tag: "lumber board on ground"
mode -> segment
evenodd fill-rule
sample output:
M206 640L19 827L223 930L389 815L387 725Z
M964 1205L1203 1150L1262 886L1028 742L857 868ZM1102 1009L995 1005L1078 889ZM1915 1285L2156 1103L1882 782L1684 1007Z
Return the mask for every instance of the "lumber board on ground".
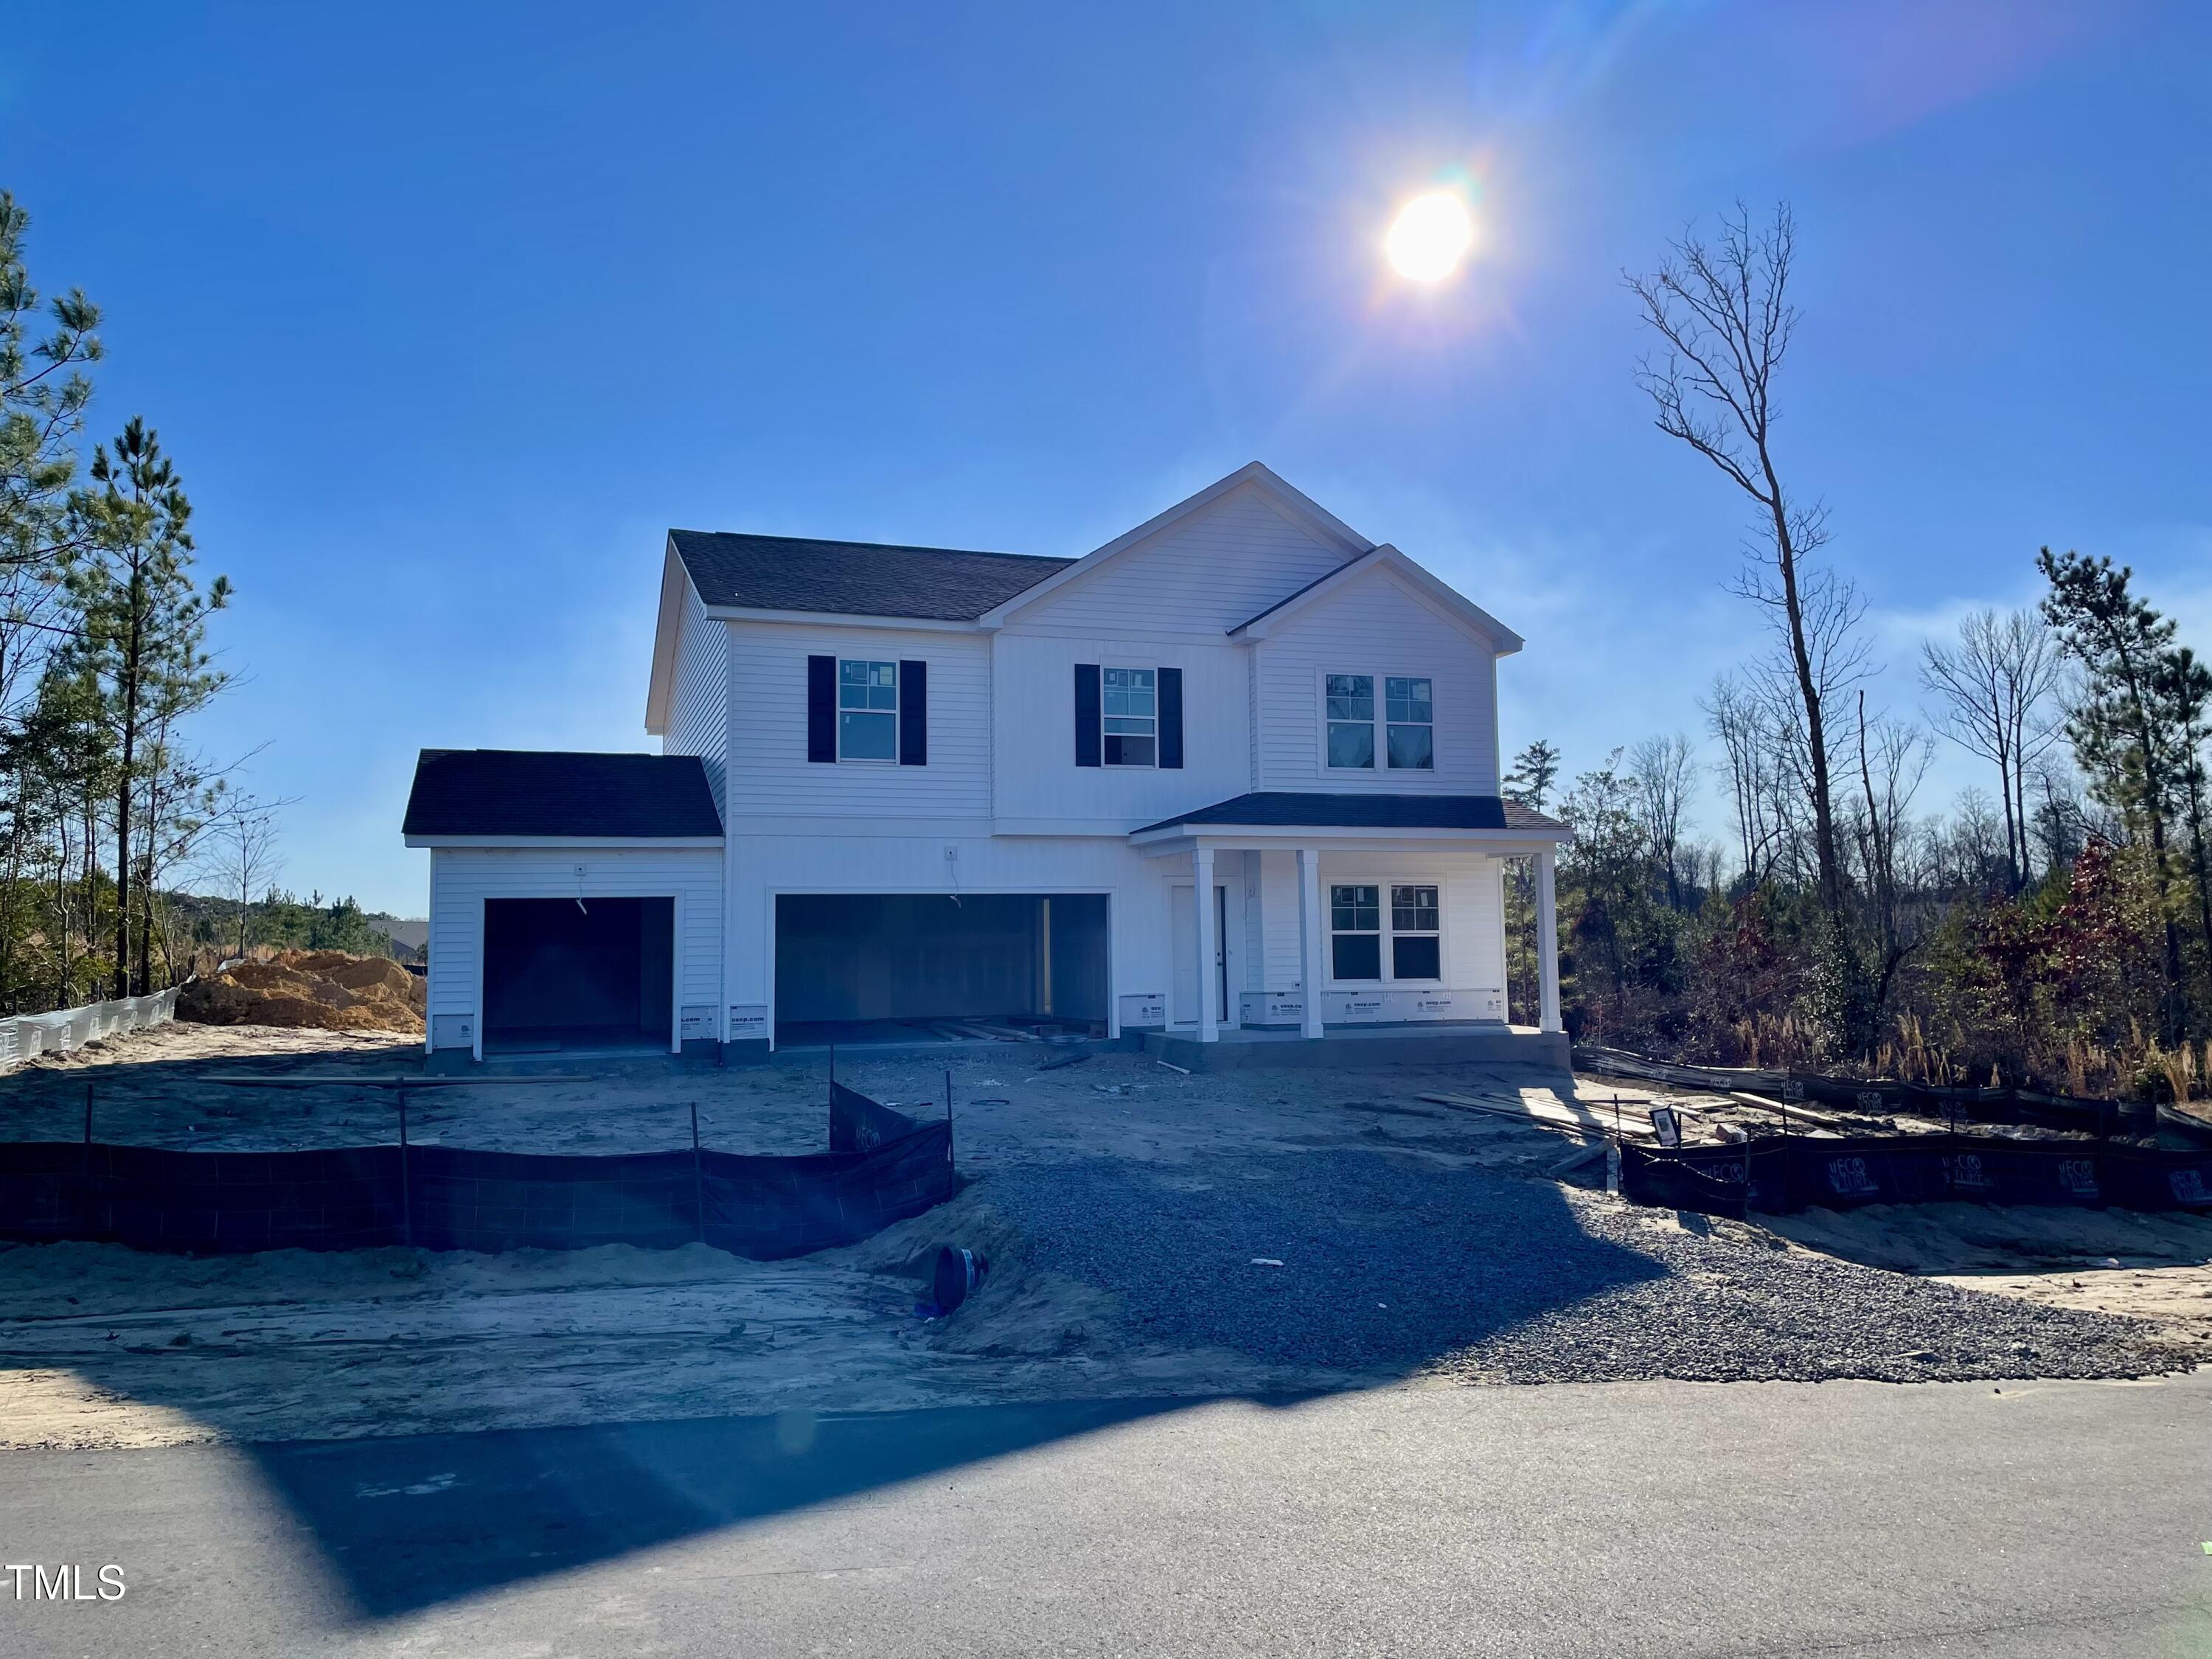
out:
M1826 1114L1812 1110L1798 1103L1787 1103L1765 1096L1744 1091L1733 1091L1733 1098L1743 1103L1780 1115L1787 1121L1801 1122L1813 1127L1833 1131L1839 1127L1838 1121Z
M1522 1121L1536 1127L1605 1138L1615 1133L1614 1127L1594 1113L1586 1119L1565 1109L1547 1109L1526 1103L1514 1105L1444 1093L1423 1093L1420 1100ZM1617 1133L1626 1138L1642 1140L1656 1139L1647 1119L1639 1124L1623 1116Z

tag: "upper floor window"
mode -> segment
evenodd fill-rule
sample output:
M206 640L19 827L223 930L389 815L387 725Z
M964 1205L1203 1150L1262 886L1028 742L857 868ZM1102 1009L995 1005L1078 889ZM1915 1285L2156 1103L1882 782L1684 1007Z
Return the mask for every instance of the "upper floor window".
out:
M1375 769L1380 763L1389 769L1434 769L1433 681L1425 678L1329 673L1324 677L1326 766L1334 769ZM1376 696L1378 677L1382 696Z
M1158 675L1154 669L1104 667L1102 672L1103 760L1105 766L1152 767L1158 763Z
M1337 769L1372 769L1375 765L1375 684L1373 676L1329 674L1326 678L1327 726L1327 765Z
M898 665L894 661L841 659L838 665L838 757L842 761L898 762Z
M1434 755L1431 683L1429 678L1388 678L1385 684L1387 764L1393 769L1432 769Z

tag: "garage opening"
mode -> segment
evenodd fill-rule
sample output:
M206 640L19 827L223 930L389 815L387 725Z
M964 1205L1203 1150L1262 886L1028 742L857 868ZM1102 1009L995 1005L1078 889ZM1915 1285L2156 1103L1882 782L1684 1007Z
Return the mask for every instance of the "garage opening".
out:
M1007 1029L1106 1034L1109 990L1107 898L1102 894L965 894L957 895L781 895L776 902L775 952L776 1036L781 1044L1004 1035Z
M617 1048L670 1049L673 1019L673 900L667 897L489 900L485 905L483 1048L486 1054L546 1053Z

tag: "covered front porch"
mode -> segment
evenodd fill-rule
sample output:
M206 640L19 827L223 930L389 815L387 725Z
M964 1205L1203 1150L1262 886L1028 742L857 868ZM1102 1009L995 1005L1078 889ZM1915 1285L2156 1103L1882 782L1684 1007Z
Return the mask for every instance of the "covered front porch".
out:
M1425 1057L1447 1042L1469 1059L1564 1059L1553 893L1556 848L1569 832L1556 822L1491 797L1281 793L1246 795L1135 831L1131 842L1146 857L1164 862L1172 896L1172 986L1155 1040L1219 1064L1312 1064L1323 1038L1355 1039L1365 1060L1383 1057L1376 1044ZM1532 1030L1507 1024L1504 891L1508 859L1529 858L1536 871L1538 1025ZM1210 1047L1227 1042L1240 1054L1211 1058Z

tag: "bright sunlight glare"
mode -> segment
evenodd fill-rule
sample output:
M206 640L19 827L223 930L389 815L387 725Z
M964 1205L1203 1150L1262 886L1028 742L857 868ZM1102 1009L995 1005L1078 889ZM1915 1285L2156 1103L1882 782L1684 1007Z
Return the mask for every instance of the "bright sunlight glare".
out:
M1386 251L1391 264L1402 276L1425 283L1439 281L1455 270L1474 240L1474 228L1464 201L1455 191L1437 191L1417 198L1404 206L1387 234Z

